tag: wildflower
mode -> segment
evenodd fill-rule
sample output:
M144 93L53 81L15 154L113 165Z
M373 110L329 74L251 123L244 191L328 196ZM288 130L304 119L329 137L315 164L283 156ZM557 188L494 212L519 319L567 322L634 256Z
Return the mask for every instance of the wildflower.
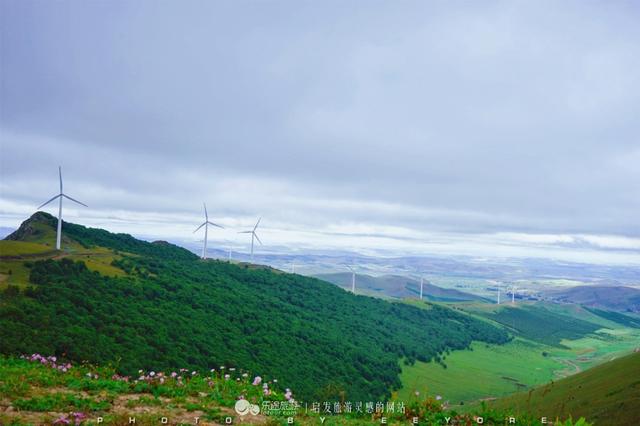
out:
M260 384L262 380L263 379L259 376L256 376L253 381L252 384L252 385L256 386Z
M70 421L66 416L62 416L52 423L55 425L66 425L70 424Z
M276 383L279 381L276 379L274 379L273 382Z
M154 377L156 373L153 371L152 370L149 374L149 376Z
M85 374L87 375L86 376L89 378L93 377L92 376L90 372Z
M242 376L244 378L248 377L248 374L247 373L243 373Z
M144 371L141 369L139 370L138 371L139 374L143 374Z
M220 366L220 369L223 370L225 369L225 366Z
M197 375L197 372L196 371L192 371L191 375L193 376Z
M178 375L177 374L175 371L171 373L171 377L174 378Z
M225 374L224 376L225 380L227 380L231 377L230 376L229 374Z
M419 391L415 391L415 395L418 396L420 395L420 392Z
M233 371L232 372L236 370L236 368L229 368L229 371Z
M160 383L163 384L165 381L164 377L161 377L160 379Z
M438 401L442 399L442 396L438 395L436 395L436 400L438 400Z
M211 371L209 372L214 373L215 371L215 369L213 368L209 370Z

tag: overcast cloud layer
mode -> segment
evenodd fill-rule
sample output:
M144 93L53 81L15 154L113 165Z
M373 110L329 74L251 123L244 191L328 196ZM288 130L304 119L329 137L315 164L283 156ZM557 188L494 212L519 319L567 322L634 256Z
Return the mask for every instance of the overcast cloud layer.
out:
M62 164L66 193L89 204L86 210L67 204L67 220L140 235L188 239L201 218L201 202L206 201L215 220L232 229L210 234L212 240L236 240L235 230L250 226L261 214L265 246L296 248L349 248L365 251L383 249L398 253L452 253L491 256L546 256L572 260L640 264L640 7L635 2L327 2L277 1L94 2L0 1L1 67L1 135L0 226L16 226L41 203L57 193L57 166Z

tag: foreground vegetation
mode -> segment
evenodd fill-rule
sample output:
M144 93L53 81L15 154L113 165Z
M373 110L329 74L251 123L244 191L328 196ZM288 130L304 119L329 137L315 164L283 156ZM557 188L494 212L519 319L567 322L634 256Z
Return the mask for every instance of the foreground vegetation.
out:
M388 425L408 425L417 416L422 424L442 425L446 424L471 425L481 416L487 424L502 424L511 414L510 410L498 410L484 406L478 407L473 413L461 414L448 409L436 398L427 396L415 397L408 400L390 399L384 406L385 413L377 408L368 411L336 414L317 414L306 409L307 403L297 400L289 389L280 387L276 381L250 375L246 372L218 366L205 372L180 369L174 372L138 371L135 377L122 377L111 367L71 364L58 358L35 354L21 358L0 358L0 425L72 425L96 424L99 418L105 425L129 425L129 417L135 417L137 425L162 424L163 418L170 424L193 424L198 417L200 425L223 424L228 422L276 425L287 424L287 418L292 417L297 425L318 425L323 417L325 425L357 425L380 424L382 416L387 417ZM240 398L263 408L277 401L280 407L288 407L286 411L252 414L240 416L232 408ZM540 419L527 415L520 415L517 423L523 425L540 425ZM587 426L585 421L573 422L569 421L557 424ZM392 413L387 410L391 403L394 408Z

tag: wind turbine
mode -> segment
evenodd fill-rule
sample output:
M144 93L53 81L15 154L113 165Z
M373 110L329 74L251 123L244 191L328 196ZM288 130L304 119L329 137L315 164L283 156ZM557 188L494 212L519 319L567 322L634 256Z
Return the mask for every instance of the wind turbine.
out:
M512 298L512 299L511 303L514 304L515 302L515 295L516 287L514 286L513 285L510 289L511 294Z
M497 303L499 306L500 302L501 289L499 285L497 288L498 293L497 296Z
M420 300L423 300L423 292L424 278L425 277L421 276L420 285Z
M251 234L252 238L251 239L251 262L253 262L254 244L254 239L256 239L262 246L262 243L258 236L256 232L256 230L261 220L261 216L252 230L246 231L241 231L237 233L246 233Z
M348 269L352 272L352 290L351 290L354 295L355 293L355 282L356 274L355 270L349 265L346 265Z
M223 227L210 221L209 222L207 209L206 204L203 202L205 216L205 220L199 227L194 230L194 234L196 232L204 226L205 228L205 234L203 242L202 259L206 259L206 255L208 235L208 225L211 225L219 228L223 228Z
M233 249L238 247L235 247L234 245L234 241L230 240L226 239L228 240L224 240L229 244L228 247L228 261L231 262L231 258Z
M56 245L56 250L61 250L62 221L62 201L63 197L74 202L83 206L88 207L87 205L81 202L74 199L63 193L63 186L61 172L61 168L59 165L59 178L60 190L59 194L55 196L49 200L38 207L38 210L53 201L59 198L59 208L57 228Z
M295 270L296 265L295 262L292 262L291 269L291 273L294 274L296 273Z

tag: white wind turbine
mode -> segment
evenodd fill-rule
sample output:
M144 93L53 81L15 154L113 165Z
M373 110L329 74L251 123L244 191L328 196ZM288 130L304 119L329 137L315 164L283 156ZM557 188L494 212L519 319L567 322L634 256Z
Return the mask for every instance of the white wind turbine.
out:
M205 234L203 242L202 259L206 259L207 248L208 232L208 225L211 225L219 228L223 228L223 227L210 221L209 222L207 209L206 204L203 202L205 216L205 220L199 227L194 230L194 234L196 232L204 226L205 228Z
M423 294L424 278L425 277L421 276L420 285L420 300L423 300Z
M497 303L499 306L500 302L501 290L500 286L497 286Z
M253 262L254 246L254 239L257 240L262 246L262 243L258 236L256 232L256 230L261 220L261 216L252 230L246 231L241 231L237 233L246 233L251 234L251 262Z
M87 205L81 202L74 199L63 193L63 186L61 172L61 168L59 165L59 180L60 190L59 194L55 196L49 200L38 207L38 210L53 201L59 198L59 207L57 228L56 247L57 250L61 250L62 223L62 201L63 197L67 199L83 206L88 207Z
M356 273L354 269L349 265L346 265L349 270L351 271L352 275L352 288L351 290L354 295L355 293L355 287Z
M232 255L233 249L237 248L239 247L235 246L235 240L231 240L227 239L228 240L224 240L228 243L228 261L231 262Z
M512 299L511 303L514 304L515 302L515 294L516 290L517 290L515 286L512 286L510 289L511 294L512 298Z

